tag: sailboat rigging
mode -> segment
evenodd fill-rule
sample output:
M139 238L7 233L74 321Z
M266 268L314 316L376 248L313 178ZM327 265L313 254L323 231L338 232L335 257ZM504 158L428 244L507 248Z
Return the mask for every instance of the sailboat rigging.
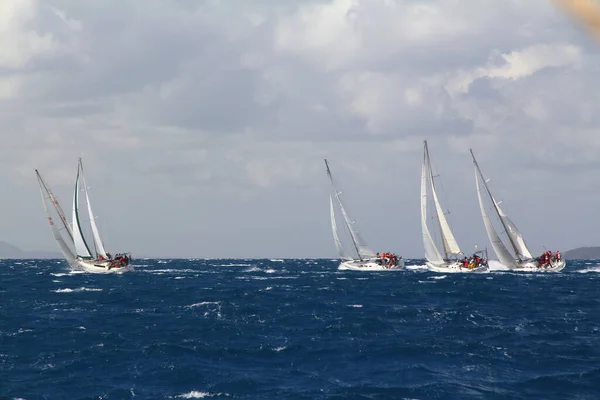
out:
M500 202L495 200L488 185L488 181L484 177L472 150L470 149L475 171L475 178L479 204L482 217L488 237L497 256L500 262L511 270L532 271L548 271L557 272L563 269L566 264L565 260L561 257L559 251L552 255L551 251L546 251L542 256L536 259L532 257L531 253L524 240L523 236L516 226L504 212L500 207ZM495 229L487 210L484 198L485 196L491 204L490 208L499 221L510 245L512 252L506 246Z
M422 231L426 262L427 267L432 271L439 272L482 272L488 270L487 261L487 257L482 257L475 253L469 260L465 257L456 240L448 222L438 197L433 175L427 141L425 139L424 144L424 155L422 167L421 182L421 215ZM434 204L435 211L433 215L435 226L439 231L443 248L439 249L434 240L428 225L427 205L429 192Z
M337 251L339 256L342 261L338 269L349 269L364 270L375 269L379 270L386 269L400 269L404 267L404 260L396 255L391 253L385 253L380 255L369 248L366 242L355 227L355 222L349 216L343 203L331 172L328 161L325 159L326 170L333 190L333 196L330 196L330 216L332 232ZM344 224L351 239L357 258L354 259L347 256L338 233L333 200L334 196L343 218Z
M92 209L88 189L83 172L82 161L79 157L73 200L71 225L67 220L66 216L56 197L42 177L37 169L36 173L49 223L58 246L70 266L94 273L121 272L131 270L130 262L132 257L127 253L116 254L114 258L106 251L97 226ZM79 206L79 196L81 191L84 192L92 235L94 252L92 252L83 232ZM53 211L58 215L62 227L57 227L52 217ZM79 187L81 181L84 188Z

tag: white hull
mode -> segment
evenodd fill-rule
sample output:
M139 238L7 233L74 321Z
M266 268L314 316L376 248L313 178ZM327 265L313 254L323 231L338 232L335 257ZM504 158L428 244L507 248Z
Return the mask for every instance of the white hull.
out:
M526 261L519 264L518 265L508 266L509 270L513 271L526 272L559 272L563 270L566 265L566 261L563 259L557 261L551 262L550 266L544 267L540 267L536 261Z
M398 265L389 266L385 265L381 265L373 260L354 260L344 261L339 265L338 270L346 270L369 271L380 271L399 270L404 269L405 265L404 260L400 259L402 260L398 260Z
M489 271L488 265L483 265L479 267L475 268L465 268L462 262L451 262L445 263L441 265L435 265L429 262L426 262L427 268L431 271L441 273L480 273Z
M129 264L123 267L109 267L110 261L103 261L85 260L77 259L70 263L71 267L91 273L104 274L124 273L133 270L133 266Z

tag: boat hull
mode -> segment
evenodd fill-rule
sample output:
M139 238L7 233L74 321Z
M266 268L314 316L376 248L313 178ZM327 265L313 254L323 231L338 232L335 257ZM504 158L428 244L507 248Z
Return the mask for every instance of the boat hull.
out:
M483 265L479 267L475 268L465 268L462 262L451 262L445 263L441 265L435 265L429 262L425 262L429 271L440 273L481 273L490 271L488 265Z
M378 264L375 260L352 260L344 261L338 266L338 270L346 270L369 271L380 271L399 270L404 269L405 263L403 259L398 260L398 265L394 265L390 266Z
M566 265L566 261L563 259L551 262L549 266L539 266L538 261L527 261L514 265L508 267L511 271L524 272L559 272L563 270Z
M87 260L78 259L71 262L70 265L74 268L85 271L86 272L100 274L117 274L127 272L133 270L133 266L130 264L120 267L110 267L111 262L107 261Z

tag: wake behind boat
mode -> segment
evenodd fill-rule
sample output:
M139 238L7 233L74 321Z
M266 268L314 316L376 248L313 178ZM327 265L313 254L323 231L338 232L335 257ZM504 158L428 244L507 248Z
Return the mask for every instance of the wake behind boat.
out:
M344 270L380 271L385 270L396 270L404 268L405 264L403 259L395 254L391 253L376 253L371 250L354 226L355 222L350 219L341 200L340 196L341 192L338 192L329 167L327 160L325 160L325 164L335 197L350 237L357 255L355 259L348 257L340 239L338 233L332 196L330 196L330 214L332 231L334 240L341 262L338 269Z
M428 148L427 141L424 141L424 157L422 166L421 189L421 216L423 240L425 251L426 265L430 271L445 273L459 273L488 272L487 254L481 252L477 252L471 257L467 259L461 250L453 234L439 201L435 186L434 180ZM436 244L430 231L428 226L427 213L427 201L428 187L430 190L435 209L433 216L435 226L439 229L442 247L441 252Z
M48 221L50 225L57 244L63 255L71 267L93 273L120 273L132 270L130 263L131 259L129 253L123 253L113 256L106 251L94 217L84 176L81 157L78 161L78 167L73 202L73 215L71 225L67 220L66 216L56 197L44 180L38 170L36 172ZM85 193L90 225L92 233L95 257L93 255L83 233L79 209L79 194L80 190ZM60 219L60 227L56 225L52 216L52 208ZM80 179L83 183L83 189L79 187Z
M500 202L497 202L493 196L487 184L488 180L484 178L476 159L472 150L470 149L475 170L475 177L479 202L481 213L487 234L494 250L500 262L511 270L515 271L538 272L559 272L566 266L566 262L558 251L554 255L549 251L544 252L538 259L532 257L531 253L526 244L522 235L515 225L502 210L499 206ZM486 197L491 203L492 214L496 215L512 248L513 253L511 253L500 238L494 227L488 214L482 193L482 186L484 191L487 195Z

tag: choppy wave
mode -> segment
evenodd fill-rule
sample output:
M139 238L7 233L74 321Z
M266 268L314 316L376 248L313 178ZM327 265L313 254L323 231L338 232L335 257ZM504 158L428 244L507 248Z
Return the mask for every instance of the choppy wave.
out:
M73 289L69 288L65 288L59 289L54 290L54 292L59 293L64 293L83 292L90 292L103 291L103 289L101 288L93 288L81 287Z
M340 271L336 260L189 260L144 260L144 267L122 275L71 273L65 263L53 261L0 260L0 378L0 398L117 399L143 398L156 399L328 399L333 398L398 399L531 399L596 398L600 390L600 312L600 267L597 262L570 263L563 272L542 274L505 271L502 265L493 263L490 274L436 274L428 271L422 260L408 260L405 271Z
M219 397L228 397L231 395L224 393L214 393L195 391L191 391L191 392L184 394L174 396L175 398L192 399L212 398Z

